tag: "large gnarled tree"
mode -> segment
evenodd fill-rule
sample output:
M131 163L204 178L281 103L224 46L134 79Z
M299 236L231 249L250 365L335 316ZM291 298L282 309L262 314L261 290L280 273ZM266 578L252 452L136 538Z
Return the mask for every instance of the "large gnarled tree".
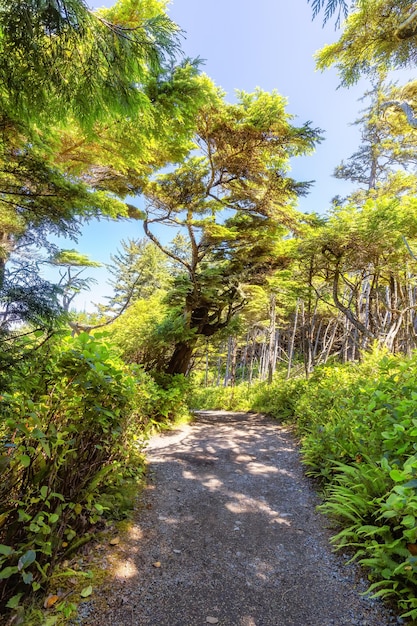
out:
M298 183L288 176L289 158L310 152L320 138L319 132L308 123L298 127L291 125L291 117L285 110L286 100L277 93L268 93L259 90L251 94L239 91L236 104L227 104L220 93L215 94L210 104L202 108L198 118L194 145L187 158L178 167L161 175L146 187L147 216L144 222L145 232L160 249L184 269L176 279L176 288L171 295L171 302L177 304L183 321L183 334L177 341L166 369L169 374L186 373L198 338L211 336L227 325L246 300L245 284L262 283L272 270L284 262L277 253L277 242L298 227L300 218L294 208L296 198L307 191L310 183ZM183 253L163 244L156 234L160 225L175 227L188 238L188 245Z

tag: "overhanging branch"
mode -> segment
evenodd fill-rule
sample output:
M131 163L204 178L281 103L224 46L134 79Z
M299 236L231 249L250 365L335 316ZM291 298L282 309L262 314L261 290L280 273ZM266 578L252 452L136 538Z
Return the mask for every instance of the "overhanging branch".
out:
M394 106L403 110L406 115L408 123L414 128L417 128L417 118L414 113L413 109L409 103L405 101L393 100L395 101L389 101L382 104L380 108L386 108L390 106Z

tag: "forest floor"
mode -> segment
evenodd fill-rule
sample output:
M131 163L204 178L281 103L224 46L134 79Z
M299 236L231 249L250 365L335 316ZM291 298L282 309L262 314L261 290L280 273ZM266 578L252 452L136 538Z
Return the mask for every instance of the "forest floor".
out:
M403 623L381 602L362 595L368 585L356 565L346 565L347 556L333 553L329 541L332 532L327 519L315 510L319 500L309 480L304 475L297 444L289 429L260 414L205 411L198 412L193 423L151 439L148 447L149 479L135 521L126 537L122 539L113 558L112 575L101 589L79 606L78 617L71 623L86 626L202 626L209 624L228 626L386 626Z

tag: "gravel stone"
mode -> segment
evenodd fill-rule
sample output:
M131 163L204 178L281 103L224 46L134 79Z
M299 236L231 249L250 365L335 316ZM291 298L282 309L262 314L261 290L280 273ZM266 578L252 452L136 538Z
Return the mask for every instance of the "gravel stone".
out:
M112 577L88 602L81 604L73 624L87 626L204 626L209 618L218 619L219 626L389 626L401 623L396 615L380 601L361 595L367 587L355 564L346 564L347 557L334 554L328 541L331 535L326 518L315 511L319 500L309 480L304 476L297 444L289 429L260 414L205 411L196 413L195 422L151 439L147 453L150 466L150 479L134 525L127 537L121 538L119 561Z

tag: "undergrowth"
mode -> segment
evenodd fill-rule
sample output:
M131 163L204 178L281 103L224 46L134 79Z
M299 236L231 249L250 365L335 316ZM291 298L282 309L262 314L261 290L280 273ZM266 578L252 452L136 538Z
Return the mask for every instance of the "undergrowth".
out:
M79 547L105 529L108 520L122 519L133 506L133 494L142 478L144 470L143 446L150 432L187 413L184 397L186 384L182 376L158 383L139 368L128 368L114 352L105 337L82 334L75 338L68 336L42 346L31 358L1 374L0 471L0 604L4 618L12 612L21 620L27 598L31 594L43 601L48 594L57 566L67 562ZM66 617L72 612L71 603L56 600L54 607L55 615L44 615L45 623L56 624L60 613Z
M320 509L334 519L339 531L332 540L336 549L349 548L358 562L366 568L370 582L370 593L396 601L404 616L417 621L417 353L410 358L384 354L376 350L360 363L341 365L335 364L317 368L308 380L301 378L286 380L278 376L271 385L259 384L252 387L245 400L232 406L236 409L247 408L267 413L282 421L288 420L294 424L301 441L303 458L308 474L318 479L323 487L324 501ZM198 392L204 408L232 408L228 402L230 389L203 391ZM235 388L235 398L245 398L244 388ZM214 397L217 406L209 406Z

